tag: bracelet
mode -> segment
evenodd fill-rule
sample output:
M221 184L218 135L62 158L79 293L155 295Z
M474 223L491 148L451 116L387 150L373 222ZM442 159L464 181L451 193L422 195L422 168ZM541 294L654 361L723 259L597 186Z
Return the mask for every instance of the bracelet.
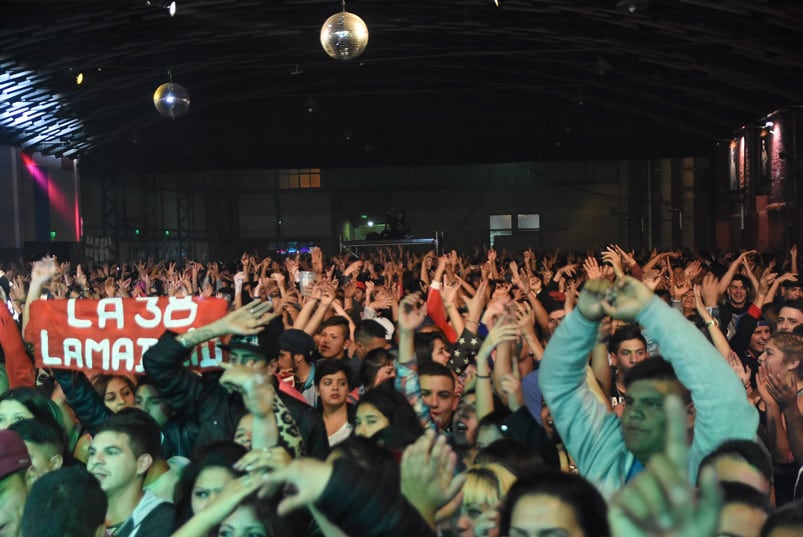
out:
M473 323L479 325L479 321L475 320L470 320L470 319L466 321L466 324Z
M713 318L708 321L705 324L706 327L709 328L714 325L719 326L719 325L715 318L714 320Z
M481 375L478 373L474 375L476 376L474 377L481 379L490 379L491 377L491 375Z

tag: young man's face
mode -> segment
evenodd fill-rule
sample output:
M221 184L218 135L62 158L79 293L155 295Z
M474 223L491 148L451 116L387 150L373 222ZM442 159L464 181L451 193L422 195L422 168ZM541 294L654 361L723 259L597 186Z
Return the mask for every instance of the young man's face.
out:
M25 441L26 446L31 460L31 465L26 473L26 480L29 487L40 477L47 473L61 468L63 461L63 456L52 446L44 444L38 444L33 442Z
M619 372L622 376L630 370L633 366L642 361L647 357L647 351L644 342L637 338L622 341L613 357L614 364L617 366Z
M627 447L642 463L646 464L652 455L663 451L665 442L666 419L664 405L666 395L675 394L680 395L681 389L679 382L668 380L652 380L646 379L633 382L628 388L621 420L624 439Z
M233 365L251 365L256 362L264 360L266 358L257 352L246 349L237 348L239 349L229 349L229 362Z
M343 326L330 326L323 329L321 333L318 350L322 358L336 358L341 357L349 343Z
M99 482L103 491L110 497L116 493L124 490L136 483L149 468L152 461L151 456L146 454L136 457L130 446L132 441L127 434L109 431L105 431L96 435L92 441L87 462L87 469Z
M136 407L146 412L156 421L160 428L165 426L173 413L169 406L163 400L160 393L153 386L145 384L138 387L136 393L135 401Z
M277 362L277 370L280 371L291 369L294 369L294 355L289 350L283 349L285 350L280 350L279 356Z
M755 328L748 345L749 349L755 353L760 354L764 352L765 346L771 334L768 326L762 325Z
M444 428L451 424L454 411L457 407L458 401L454 394L454 380L450 377L438 375L437 376L425 375L419 377L420 381L422 400L429 407L431 416L433 420L439 428Z
M14 472L0 480L0 537L19 537L20 533L20 524L28 491L28 487L20 472Z
M374 337L363 337L362 340L355 339L355 353L358 358L362 359L371 351L378 348L385 348L388 342L384 338Z
M564 309L560 309L549 313L548 326L550 333L554 333L554 332L564 318L566 314Z
M454 414L453 423L453 438L456 445L461 448L465 448L472 447L476 444L478 423L476 411L476 396L473 392L463 395Z
M803 322L803 312L795 308L789 307L781 307L777 320L777 332L792 332L797 325Z
M728 294L730 301L733 305L738 307L742 306L746 302L747 296L747 290L744 285L742 281L732 281L728 288Z
M795 287L783 288L783 297L786 301L799 299L802 295L800 285Z

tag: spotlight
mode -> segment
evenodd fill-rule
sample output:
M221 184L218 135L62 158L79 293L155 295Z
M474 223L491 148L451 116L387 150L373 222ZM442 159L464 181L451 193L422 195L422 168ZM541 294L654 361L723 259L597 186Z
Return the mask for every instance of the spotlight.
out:
M765 123L765 128L770 129L772 129L774 126L774 122L770 120L767 120Z
M77 85L81 85L82 84L84 80L84 76L83 72L79 72L76 76L75 78L75 82Z
M367 223L368 228L369 227L373 227L374 226L374 222L369 220Z
M176 13L177 9L177 5L176 1L172 1L169 5L162 4L148 0L145 1L148 6L153 6L168 10L170 17L174 17Z
M620 0L617 4L617 8L621 10L627 10L628 13L633 14L637 11L646 9L649 5L649 0Z

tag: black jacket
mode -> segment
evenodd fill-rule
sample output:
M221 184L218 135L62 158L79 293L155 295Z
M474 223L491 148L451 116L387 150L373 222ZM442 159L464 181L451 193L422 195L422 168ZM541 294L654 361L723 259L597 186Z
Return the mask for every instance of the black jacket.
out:
M108 418L114 414L105 404L104 400L97 392L83 373L69 370L53 369L53 375L62 388L68 402L83 426L93 436L97 430ZM194 421L181 417L169 421L161 430L163 436L162 441L163 458L168 459L175 455L188 457L192 454L198 432L198 426Z
M378 472L367 472L355 463L345 458L340 458L334 461L334 470L324 490L315 505L330 521L338 526L348 535L367 537L435 537L435 532L401 493L398 482L392 484Z
M237 423L246 412L240 394L227 392L219 383L220 373L207 373L200 376L185 368L183 364L189 358L190 350L185 348L175 339L177 334L167 330L155 345L147 350L143 358L143 365L152 383L161 394L167 404L182 417L193 417L199 425L199 430L196 450L215 442L233 439ZM312 408L277 389L277 393L296 422L303 438L304 446L308 455L323 459L328 455L329 449L325 427L322 420ZM274 379L275 386L279 379Z

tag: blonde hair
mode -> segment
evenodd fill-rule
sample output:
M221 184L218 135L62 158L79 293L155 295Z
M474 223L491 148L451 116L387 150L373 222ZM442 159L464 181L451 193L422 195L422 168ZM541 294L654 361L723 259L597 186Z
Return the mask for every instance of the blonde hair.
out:
M466 480L463 486L463 504L475 503L495 506L503 500L516 480L515 475L504 466L498 463L486 463L471 466L465 473Z

